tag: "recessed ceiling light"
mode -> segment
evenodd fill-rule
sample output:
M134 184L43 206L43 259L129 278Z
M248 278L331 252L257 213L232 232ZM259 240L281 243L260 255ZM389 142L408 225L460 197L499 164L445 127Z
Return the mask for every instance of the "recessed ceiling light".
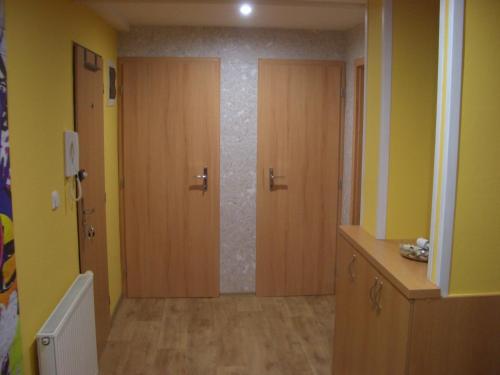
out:
M250 4L246 3L245 3L241 5L239 10L240 10L241 15L245 16L246 17L252 14L253 10L253 8Z

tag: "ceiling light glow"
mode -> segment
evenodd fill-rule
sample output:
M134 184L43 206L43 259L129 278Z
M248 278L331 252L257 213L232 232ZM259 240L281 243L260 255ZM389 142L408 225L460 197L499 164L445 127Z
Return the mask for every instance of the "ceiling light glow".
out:
M240 10L241 15L245 16L246 17L252 14L253 10L253 8L250 4L246 3L245 3L241 5L239 10Z

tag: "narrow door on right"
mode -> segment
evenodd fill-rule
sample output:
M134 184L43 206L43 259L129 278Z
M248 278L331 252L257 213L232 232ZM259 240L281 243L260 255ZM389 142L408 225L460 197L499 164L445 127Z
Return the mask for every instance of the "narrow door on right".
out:
M329 61L276 60L260 60L259 65L259 89L257 195L257 232L256 287L258 296L280 296L332 294L334 290L335 258L339 202L340 144L342 112L343 63Z
M352 164L352 183L351 206L351 225L360 225L361 199L362 163L363 128L364 100L364 63L362 60L358 60L355 64L356 65L354 75L355 82L354 109L354 118Z

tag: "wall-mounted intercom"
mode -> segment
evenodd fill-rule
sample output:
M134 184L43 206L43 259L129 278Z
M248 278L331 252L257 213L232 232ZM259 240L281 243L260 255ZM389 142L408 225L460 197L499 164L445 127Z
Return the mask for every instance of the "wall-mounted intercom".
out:
M80 176L79 155L79 137L77 132L71 131L64 131L65 155L65 176L68 178L75 178L76 186L74 192L74 200L78 201L82 198L83 194Z
M79 169L79 140L78 133L73 131L65 131L64 135L65 147L65 177L72 177L78 175Z

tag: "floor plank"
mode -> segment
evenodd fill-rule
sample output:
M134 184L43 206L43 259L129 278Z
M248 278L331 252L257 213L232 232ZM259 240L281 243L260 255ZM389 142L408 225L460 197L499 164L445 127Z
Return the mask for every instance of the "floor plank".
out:
M231 295L213 299L124 299L117 314L106 347L100 361L101 375L320 375L330 375L333 328L334 300L333 296L276 298L259 298L248 295Z

